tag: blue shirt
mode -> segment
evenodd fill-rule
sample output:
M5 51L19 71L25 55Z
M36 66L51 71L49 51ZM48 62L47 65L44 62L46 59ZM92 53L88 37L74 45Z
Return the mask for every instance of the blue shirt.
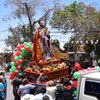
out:
M4 87L3 83L0 83L0 89L4 90L0 93L0 96L3 98L1 99L5 99L5 94Z
M18 90L19 91L21 92L21 99L24 95L29 94L30 94L30 90L33 89L34 89L35 86L30 84L26 84L28 85L23 86L25 85L21 85Z

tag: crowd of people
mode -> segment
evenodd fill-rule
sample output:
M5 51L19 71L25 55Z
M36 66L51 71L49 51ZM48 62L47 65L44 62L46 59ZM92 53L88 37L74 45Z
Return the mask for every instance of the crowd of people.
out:
M33 76L31 76L28 78L27 79L26 75L18 75L13 81L13 88L14 100L74 100L73 95L74 88L73 87L71 83L67 78L63 78L59 80L48 81L48 77L46 76L42 76L42 74L40 74L40 75L36 80L36 82Z

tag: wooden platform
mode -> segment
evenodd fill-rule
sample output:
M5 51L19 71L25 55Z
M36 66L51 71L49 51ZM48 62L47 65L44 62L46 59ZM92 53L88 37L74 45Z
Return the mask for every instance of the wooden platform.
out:
M52 71L45 73L43 73L43 76L46 76L44 75L48 76L48 80L53 80L64 77L68 76L68 67L54 71ZM24 72L27 76L28 77L32 75L33 77L34 75L35 81L40 75L40 73L36 73L31 71L24 70Z

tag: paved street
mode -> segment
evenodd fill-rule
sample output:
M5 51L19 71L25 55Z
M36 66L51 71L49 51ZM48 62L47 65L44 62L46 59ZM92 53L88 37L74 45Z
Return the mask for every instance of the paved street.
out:
M14 100L14 99L12 91L12 85L10 83L11 81L9 79L9 73L6 74L7 84L7 99L5 100Z

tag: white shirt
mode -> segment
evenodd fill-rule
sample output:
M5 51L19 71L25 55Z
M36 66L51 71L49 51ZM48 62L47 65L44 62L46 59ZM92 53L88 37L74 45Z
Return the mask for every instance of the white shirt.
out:
M55 96L57 89L57 87L56 86L52 86L50 87L46 87L47 91L46 89L46 93L52 97L53 99L54 100L55 100Z

